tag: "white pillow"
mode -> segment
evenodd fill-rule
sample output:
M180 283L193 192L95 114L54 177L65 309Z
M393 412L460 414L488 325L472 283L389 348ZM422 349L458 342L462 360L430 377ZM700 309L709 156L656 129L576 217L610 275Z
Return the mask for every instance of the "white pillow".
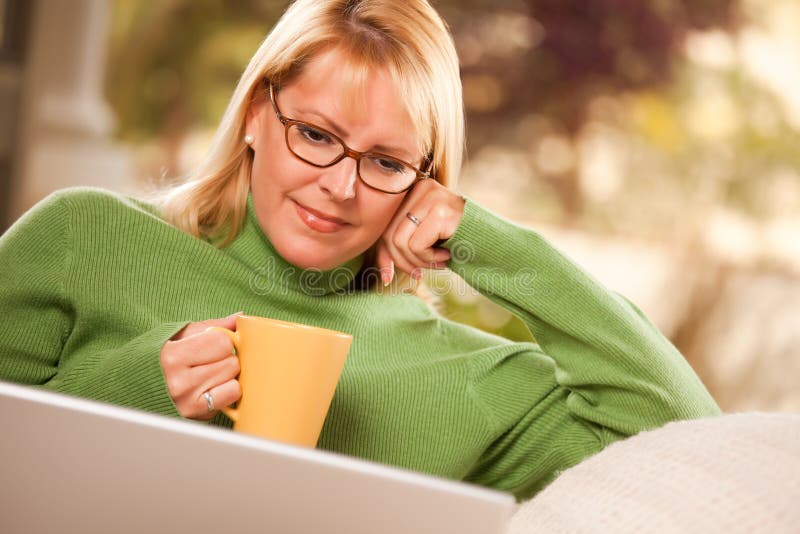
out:
M648 532L800 533L800 414L745 413L671 423L659 429L642 433L612 445L567 471L531 500L522 504L510 523L508 534L583 532L641 533Z

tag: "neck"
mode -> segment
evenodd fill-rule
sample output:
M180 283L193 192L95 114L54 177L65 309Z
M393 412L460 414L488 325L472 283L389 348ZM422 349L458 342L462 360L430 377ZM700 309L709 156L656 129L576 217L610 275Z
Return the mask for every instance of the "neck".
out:
M303 269L286 261L275 248L261 228L256 216L252 196L248 195L246 215L244 225L236 239L229 247L230 253L246 263L253 271L251 286L254 291L267 293L277 286L298 291L310 296L320 296L349 289L360 284L355 280L365 262L365 254L360 255L332 269L324 270L311 268Z

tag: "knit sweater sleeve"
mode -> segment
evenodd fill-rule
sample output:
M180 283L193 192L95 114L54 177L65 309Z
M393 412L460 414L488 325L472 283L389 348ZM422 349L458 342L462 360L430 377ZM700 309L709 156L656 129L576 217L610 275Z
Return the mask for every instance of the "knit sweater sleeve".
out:
M601 447L618 438L661 426L671 420L695 418L720 413L717 405L683 356L631 302L606 288L552 246L539 234L509 222L467 199L462 220L455 234L443 245L452 251L449 267L485 296L517 315L525 322L541 348L554 362L556 383L567 391L564 403L573 417L583 421L598 435Z
M52 390L169 415L177 415L177 410L168 393L159 360L161 346L185 323L159 324L118 346L93 352L76 361L65 362L62 356L76 320L76 312L65 281L70 272L70 261L73 250L69 208L62 192L45 199L22 217L0 239L0 316L4 318L0 326L0 380L39 386Z

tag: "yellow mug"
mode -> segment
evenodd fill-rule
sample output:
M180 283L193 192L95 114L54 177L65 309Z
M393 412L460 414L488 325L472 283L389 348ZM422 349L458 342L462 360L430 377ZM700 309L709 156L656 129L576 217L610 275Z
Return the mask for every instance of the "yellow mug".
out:
M223 408L222 412L234 421L234 430L274 440L314 448L317 442L352 342L352 335L307 325L254 316L237 316L235 332L217 327L231 338L240 362L239 380L243 394L235 408Z

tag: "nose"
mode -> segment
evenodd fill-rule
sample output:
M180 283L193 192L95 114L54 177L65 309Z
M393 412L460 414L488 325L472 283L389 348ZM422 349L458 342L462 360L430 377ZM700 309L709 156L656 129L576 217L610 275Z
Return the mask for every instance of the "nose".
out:
M358 179L357 172L357 161L349 156L332 166L324 169L318 181L321 190L333 198L338 201L344 201L355 197L355 187Z

